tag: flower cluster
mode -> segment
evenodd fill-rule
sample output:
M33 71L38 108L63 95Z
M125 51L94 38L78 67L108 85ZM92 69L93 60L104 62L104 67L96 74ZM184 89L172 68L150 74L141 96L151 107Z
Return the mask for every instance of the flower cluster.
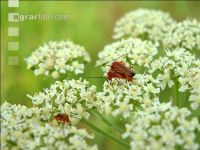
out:
M169 149L176 149L197 150L199 147L198 143L194 141L197 140L196 132L200 133L200 125L196 117L190 120L186 118L191 114L189 110L185 108L180 109L174 106L171 106L171 103L164 103L160 104L157 100L152 105L152 106L140 111L137 111L132 119L131 123L126 124L126 131L123 135L123 138L128 138L131 140L130 145L132 150L139 149L147 150L152 149L152 150Z
M178 48L171 50L165 50L165 55L157 58L157 45L151 42L147 41L142 41L138 39L128 38L129 39L119 41L109 45L105 47L103 51L99 53L99 60L97 61L97 65L101 65L104 72L106 72L106 64L110 64L120 56L122 56L126 66L139 66L139 69L144 71L146 68L146 75L151 76L151 79L147 82L145 82L149 84L145 85L144 84L140 87L137 87L131 83L131 87L128 83L123 83L119 85L117 83L110 86L108 83L104 83L104 87L103 91L98 93L99 104L101 109L108 114L112 113L114 115L122 113L124 117L130 116L130 112L132 112L133 108L133 104L130 99L124 96L124 92L128 89L132 90L137 89L140 94L147 96L147 93L145 92L140 93L144 89L146 89L146 86L151 86L158 90L160 89L164 90L168 87L171 88L174 86L178 86L179 93L183 93L190 92L189 99L186 95L186 100L183 99L179 100L180 107L186 106L188 99L191 103L191 108L195 109L199 108L200 104L200 98L199 100L200 90L199 86L200 84L200 60L194 57L194 55L187 51L183 48ZM139 80L145 80L146 76L138 76L142 78L140 78L136 75L136 82ZM126 93L127 95L131 94L132 95L128 97L134 97L130 91ZM123 110L119 110L123 105L127 107ZM176 101L178 101L178 97L169 97L174 99ZM136 100L139 104L142 101L138 99ZM135 74L138 74L137 69ZM123 56L124 53L127 56ZM160 94L160 91L156 92ZM142 99L142 97L139 98Z
M194 50L200 50L200 22L195 19L191 20L188 19L181 22L171 25L169 30L162 39L162 43L164 46L165 47L172 48L179 47L183 47L187 49Z
M156 79L160 80L159 81L157 85L159 88L160 86L163 91L166 87L167 84L169 86L167 87L171 87L175 84L174 82L176 81L178 85L178 91L181 93L188 91L190 92L189 101L191 101L191 106L194 110L200 107L200 98L199 100L200 94L200 65L200 59L195 58L195 56L188 51L182 48L178 48L174 50L165 50L166 56L160 57L158 59L154 59L151 64L148 71L151 74L155 74L155 72L160 72L155 75L157 75ZM180 101L184 101L183 99Z
M71 123L74 124L82 118L86 118L86 120L89 116L87 109L89 109L96 105L95 96L96 91L96 87L94 86L89 86L89 83L85 80L80 79L78 80L70 80L56 81L55 84L51 85L49 89L44 89L44 92L40 92L36 94L33 96L28 95L32 100L33 105L37 106L41 108L43 120L49 120L55 115L58 113L63 113L69 115Z
M200 22L195 19L187 19L181 22L178 22L172 19L169 14L161 11L155 10L142 9L138 9L129 13L124 16L118 21L117 22L114 29L114 36L113 34L114 39L119 39L128 37L133 36L131 37L136 37L147 40L146 39L159 42L166 48L180 48L182 47L193 51L196 50L200 50Z
M89 55L83 47L75 44L72 42L68 40L69 41L50 42L40 47L35 51L33 52L31 56L25 59L25 60L27 64L27 68L33 70L35 75L43 74L52 76L52 78L58 78L60 74L66 74L68 71L77 74L83 73L84 65L83 63L88 62L90 62L90 58Z
M156 55L158 51L157 50L158 45L157 43L153 43L150 41L143 41L139 39L135 38L129 38L127 39L123 39L119 41L113 43L109 45L105 46L104 50L99 53L99 60L97 61L97 65L99 66L101 65L103 70L105 71L105 66L108 65L112 64L113 60L114 61L121 56L126 55L126 57L121 57L127 64L143 66L148 67L150 62L153 60L153 56L155 56Z
M146 107L152 103L152 101L156 100L158 97L159 92L160 94L160 88L155 88L158 83L158 81L154 79L151 75L147 75L137 74L134 78L136 79L132 82L130 82L123 80L112 80L112 82L111 83L107 82L104 83L103 91L97 93L97 102L99 109L103 112L108 115L112 114L114 116L121 115L125 118L130 117L132 113L133 112L139 108L144 107Z
M127 14L118 21L117 22L114 29L114 36L112 36L116 39L118 39L131 36L136 37L138 37L144 39L149 39L155 41L160 41L168 31L171 25L175 23L175 21L171 18L169 14L158 10L138 9Z
M40 111L39 109L35 107L31 108L25 107L27 106L17 105L15 104L13 105L9 103L5 102L1 105L1 126L4 132L2 133L9 134L13 134L11 133L15 130L21 130L21 131L26 128L27 128L26 125L34 124L38 124L40 123L40 119L39 117ZM35 119L32 119L33 118Z
M27 149L31 150L40 149L60 149L58 150L71 149L69 150L76 149L83 150L87 149L96 150L97 146L95 145L91 146L86 143L86 139L92 139L93 135L88 134L85 129L78 129L72 126L68 126L65 128L59 128L55 126L48 124L44 124L38 119L39 115L37 113L39 109L33 108L28 108L24 106L17 105L13 105L8 103L3 103L1 107L1 135L1 149L7 150L10 149Z

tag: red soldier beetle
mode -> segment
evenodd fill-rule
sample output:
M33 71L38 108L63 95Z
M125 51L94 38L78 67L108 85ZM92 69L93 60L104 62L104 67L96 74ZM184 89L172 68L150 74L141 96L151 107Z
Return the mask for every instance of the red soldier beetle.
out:
M135 72L131 69L133 68L126 67L124 63L121 61L116 61L121 57L127 55L126 53L125 55L123 55L114 60L114 62L110 65L112 66L108 65L106 65L110 67L110 68L107 74L107 80L112 80L114 78L126 79L128 81L132 81L133 79L134 74L135 76ZM105 78L103 77L89 77L92 78Z
M69 116L66 114L64 113L60 114L62 113L55 115L54 118L57 122L63 124L63 125L67 123L70 124L71 123L70 120Z
M107 78L108 80L112 80L112 78L114 78L127 79L128 81L132 81L133 77L128 76L125 74L123 74L116 70L110 69L108 73L107 74Z
M132 81L133 77L135 74L135 72L130 68L126 67L124 63L121 61L117 61L120 57L125 56L123 55L119 57L112 63L113 64L109 67L111 67L107 74L107 79L110 80L113 78L117 78L126 79L129 81ZM126 55L128 54L124 54Z

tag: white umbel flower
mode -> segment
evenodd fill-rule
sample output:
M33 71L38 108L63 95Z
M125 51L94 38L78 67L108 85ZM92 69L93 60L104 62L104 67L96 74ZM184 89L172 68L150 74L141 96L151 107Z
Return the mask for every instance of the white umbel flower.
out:
M53 78L58 78L60 74L67 74L67 72L73 72L77 74L83 73L84 67L84 63L86 63L90 62L90 58L89 55L83 47L79 45L75 44L72 41L69 40L65 41L53 41L46 43L42 46L40 46L37 50L33 52L31 56L25 59L25 60L27 64L27 69L29 69L33 70L35 75L46 74L44 75L49 75Z
M165 50L165 54L166 56L155 59L151 62L148 72L151 74L155 74L156 78L160 81L156 84L157 87L161 87L162 91L166 89L166 84L170 88L174 86L177 86L178 91L181 95L182 92L183 94L189 92L189 98L190 104L193 109L198 109L200 106L200 101L197 95L199 95L200 93L200 63L200 59L197 58L190 52L183 48L177 48L173 50ZM179 101L184 101L184 99L179 99Z
M52 150L54 149L63 150L68 149L70 150L75 149L84 150L88 149L97 150L97 145L91 145L87 144L86 139L92 139L95 137L91 134L88 134L85 129L78 129L73 126L65 126L64 128L60 128L57 126L53 126L46 122L42 122L39 114L40 110L35 107L31 108L27 108L26 106L17 105L13 105L6 102L1 105L1 149L5 150L12 149L29 149L27 150L44 149Z
M175 21L171 18L169 14L158 10L140 9L128 13L124 16L118 21L117 22L114 28L114 33L113 38L116 39L124 38L129 36L136 37L144 39L149 39L155 41L161 41L165 34L169 29L171 25L175 23Z
M165 47L171 48L180 47L194 51L196 50L200 50L200 22L195 19L191 20L192 19L188 19L183 21L172 25L171 27L165 35L164 39L163 37L162 39L162 43L164 46Z
M9 129L11 130L5 132L10 132L11 135L13 129L14 130L19 130L29 124L38 124L40 121L40 110L37 108L36 107L30 108L27 107L22 105L17 105L15 104L13 105L7 102L4 102L1 106L1 127L3 128ZM34 117L34 123L33 121L32 117L33 119Z
M132 66L135 65L143 66L147 67L153 59L153 55L154 57L156 55L158 51L157 50L158 45L157 43L153 43L149 41L143 41L139 39L133 38L129 38L125 40L124 39L113 43L109 45L105 46L104 50L99 53L99 60L97 61L97 65L100 66L102 66L103 71L105 71L105 66L107 65L111 65L113 62L114 61L121 56L124 56L117 60L118 61L124 60L122 61L125 62L127 66L131 64Z
M160 104L158 101L152 102L152 106L136 112L134 115L131 123L126 124L126 131L123 135L124 138L129 138L130 142L131 149L156 150L164 149L166 150L171 149L175 149L178 147L181 149L193 150L197 150L200 146L194 141L197 140L196 132L200 133L200 125L197 118L194 118L190 120L186 118L190 115L190 111L185 108L180 109L176 107L171 105L171 103L164 103Z
M71 122L75 124L79 120L84 117L84 118L88 119L89 115L87 109L89 109L96 105L95 97L96 91L96 87L94 86L89 86L89 83L85 80L80 79L78 80L70 80L56 81L55 84L52 84L49 89L44 89L44 92L40 92L36 94L33 96L28 95L31 99L34 105L35 105L41 108L43 113L44 120L48 120L54 115L58 113L66 113L70 118Z
M132 113L141 107L148 107L157 97L160 92L160 89L156 87L156 85L158 81L154 79L151 75L145 75L137 74L135 77L134 81L130 82L122 79L117 81L118 80L112 80L112 82L106 82L105 81L104 86L102 91L97 93L97 101L98 107L101 112L103 112L108 115L118 116L120 115L124 117L125 118L130 117Z

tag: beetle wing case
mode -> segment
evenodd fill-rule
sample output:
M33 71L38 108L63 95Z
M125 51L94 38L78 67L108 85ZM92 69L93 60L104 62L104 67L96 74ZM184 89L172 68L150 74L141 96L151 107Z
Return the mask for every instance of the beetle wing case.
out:
M135 74L131 69L125 66L122 62L116 62L118 61L112 63L112 68L118 70L121 74L125 74L126 76L133 77Z

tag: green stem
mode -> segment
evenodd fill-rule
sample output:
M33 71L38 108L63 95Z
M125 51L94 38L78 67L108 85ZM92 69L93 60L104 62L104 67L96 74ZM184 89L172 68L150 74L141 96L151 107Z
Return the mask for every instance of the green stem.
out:
M187 100L186 97L186 93L184 92L182 93L180 93L180 107L185 107L186 105L185 104Z
M179 108L180 106L179 92L178 90L179 88L179 84L178 79L175 79L175 103Z
M193 110L191 115L191 119L192 117L196 117L200 119L199 116L200 118L200 110L198 108L197 110Z
M105 118L98 110L94 110L94 111L102 120L103 121L109 126L116 130L117 131L121 134L122 131L123 133L122 128L121 130L118 126L114 125Z
M126 143L111 135L102 130L91 123L87 120L85 119L83 119L81 120L91 128L98 132L99 133L105 136L106 137L107 137L111 139L117 143L126 147L129 148L129 145Z

